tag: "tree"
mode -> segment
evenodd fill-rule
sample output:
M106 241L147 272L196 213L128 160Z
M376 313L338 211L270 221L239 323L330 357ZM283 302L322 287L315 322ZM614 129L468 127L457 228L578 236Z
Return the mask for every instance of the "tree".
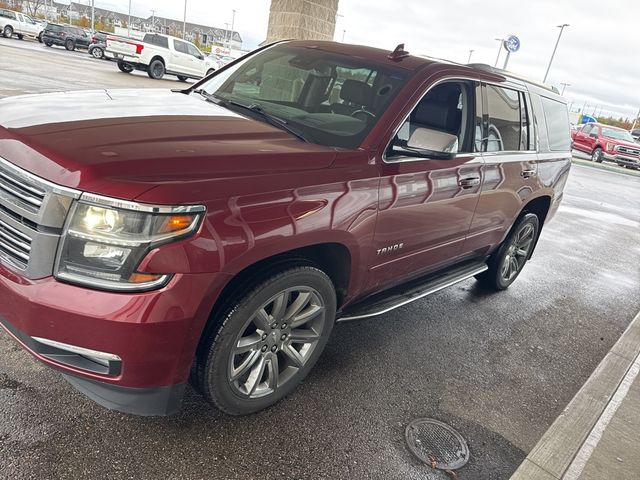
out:
M88 28L90 25L90 21L87 17L83 16L79 18L78 22L78 26L79 26L82 28Z
M34 17L38 15L38 10L45 4L45 0L30 0L27 2L25 2L27 8L27 12L30 16Z

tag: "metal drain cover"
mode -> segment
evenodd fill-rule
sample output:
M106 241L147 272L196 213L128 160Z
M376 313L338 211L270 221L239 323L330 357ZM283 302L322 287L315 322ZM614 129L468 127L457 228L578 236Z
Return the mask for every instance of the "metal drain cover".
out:
M460 434L447 424L433 419L416 419L407 426L405 433L405 439L410 450L423 462L435 468L442 470L455 470L460 468L468 462L469 456L468 444Z

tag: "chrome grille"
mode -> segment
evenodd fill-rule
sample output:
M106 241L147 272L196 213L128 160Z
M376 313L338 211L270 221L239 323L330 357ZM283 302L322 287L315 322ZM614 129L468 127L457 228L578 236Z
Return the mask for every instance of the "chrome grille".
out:
M16 166L0 156L0 262L20 271L28 278L35 279L52 275L56 250L67 213L74 198L78 198L81 192L54 184Z
M20 267L25 268L28 264L31 251L32 238L28 235L13 227L0 219L0 252L9 257L12 261L17 263Z
M633 148L624 146L620 146L616 148L618 152L627 154L631 155L640 156L640 148L638 149Z
M39 210L43 203L46 193L46 191L26 182L26 181L8 170L7 167L0 164L0 190L12 196L16 200L21 203L29 209L35 212Z

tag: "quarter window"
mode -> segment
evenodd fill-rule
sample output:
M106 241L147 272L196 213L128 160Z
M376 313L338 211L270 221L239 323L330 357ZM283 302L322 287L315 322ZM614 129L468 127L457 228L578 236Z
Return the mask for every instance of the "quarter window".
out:
M593 125L589 124L588 124L583 127L582 126L581 132L586 135L589 135L591 132L593 128Z
M526 123L526 109L523 113L521 102L522 96L518 91L492 85L487 85L486 92L489 121L486 136L486 152L528 150L527 132L529 127L523 122L523 117Z
M566 151L570 150L570 141L571 143L568 111L565 104L545 97L541 97L547 128L547 132L549 143L549 149L552 151Z
M189 45L184 42L176 40L174 40L174 47L177 52L185 54L189 54L187 46L187 45Z

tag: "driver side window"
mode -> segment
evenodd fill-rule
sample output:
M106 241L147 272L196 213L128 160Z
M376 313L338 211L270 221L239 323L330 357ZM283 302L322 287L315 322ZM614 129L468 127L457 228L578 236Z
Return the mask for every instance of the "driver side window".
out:
M476 118L476 90L476 86L473 82L465 81L447 81L436 86L429 90L414 109L398 131L392 142L388 157L403 156L403 147L411 148L416 147L426 151L456 153L469 153L474 152L476 148L475 143L476 127L481 124L480 117Z

